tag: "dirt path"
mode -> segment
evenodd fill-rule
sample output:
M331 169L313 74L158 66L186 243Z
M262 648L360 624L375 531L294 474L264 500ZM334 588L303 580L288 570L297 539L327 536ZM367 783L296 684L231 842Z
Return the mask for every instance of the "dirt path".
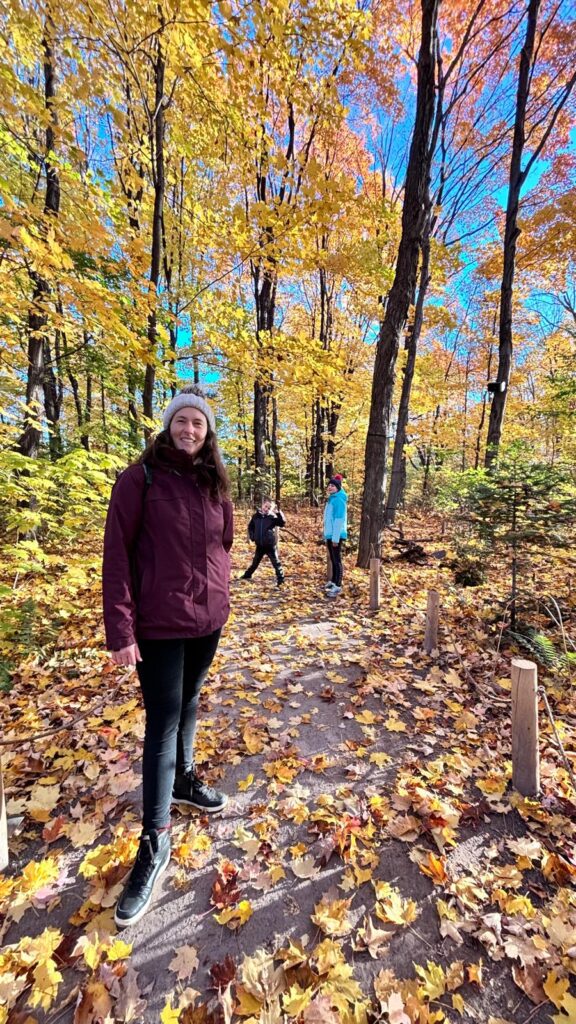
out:
M111 769L118 799L90 844L50 844L69 880L42 909L26 909L20 920L8 921L3 941L10 946L51 926L65 937L58 953L65 980L46 1018L51 1021L247 1022L360 1022L388 1018L402 1024L448 1020L545 1023L555 1011L541 986L553 969L560 978L574 968L576 937L569 941L575 913L567 844L574 837L573 821L556 807L514 809L506 787L509 772L505 694L484 702L458 673L458 657L422 655L420 618L389 597L376 617L366 614L366 574L348 568L345 595L333 602L321 595L322 554L315 577L290 576L285 588L278 590L266 565L251 584L234 583L234 611L202 701L197 758L208 779L231 795L226 811L217 819L174 809L172 862L146 918L120 935L131 951L117 947L118 960L104 951L114 942L113 906L139 825L138 749L142 728L140 711L130 705L98 735L99 762ZM19 839L11 875L48 851ZM110 793L110 774L94 777L92 798L101 809ZM21 1001L7 1020L12 1024L44 1018L37 1008L30 1018ZM85 797L68 809L81 823L88 814ZM81 944L99 946L103 947L87 967ZM246 561L242 544L235 555L237 567ZM61 1003L75 985L68 1008Z

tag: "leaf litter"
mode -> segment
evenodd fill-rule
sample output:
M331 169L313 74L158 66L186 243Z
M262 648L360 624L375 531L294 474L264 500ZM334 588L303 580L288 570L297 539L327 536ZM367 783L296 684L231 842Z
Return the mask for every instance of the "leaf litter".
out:
M437 566L387 569L392 587L376 614L367 613L367 574L348 566L344 598L330 603L323 595L311 516L306 558L318 564L318 577L293 574L286 590L278 592L263 572L257 585L233 584L233 614L202 699L196 758L212 783L220 783L233 796L222 818L209 820L193 811L173 812L173 861L141 925L118 936L112 912L136 849L139 830L139 759L144 726L134 680L125 680L113 702L42 744L23 744L2 752L9 815L21 820L10 841L11 867L0 879L0 1024L55 1020L86 1024L120 1021L247 1022L434 1024L459 1020L576 1022L575 797L544 717L542 721L542 799L523 799L510 788L509 650L495 656L478 598L458 591ZM99 651L103 641L95 585L77 617L68 618L51 659L24 661L3 707L4 735L58 726L117 684L116 674ZM444 634L433 656L423 654L421 613L431 584L442 588ZM566 689L552 677L546 682L569 754L574 751L574 710ZM236 563L246 558L240 541Z

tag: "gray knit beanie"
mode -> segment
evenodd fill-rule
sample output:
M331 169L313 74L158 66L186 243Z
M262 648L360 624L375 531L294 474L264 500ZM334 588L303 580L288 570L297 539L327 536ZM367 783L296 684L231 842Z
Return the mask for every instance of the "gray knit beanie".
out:
M172 418L178 410L188 407L196 408L204 414L212 431L215 432L215 417L213 412L207 401L202 389L197 384L192 384L185 387L177 393L166 408L163 415L163 426L166 431L168 429Z

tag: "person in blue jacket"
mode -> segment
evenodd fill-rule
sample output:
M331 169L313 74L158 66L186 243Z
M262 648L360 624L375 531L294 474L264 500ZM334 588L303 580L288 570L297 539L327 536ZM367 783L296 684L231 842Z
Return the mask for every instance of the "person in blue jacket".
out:
M342 562L342 543L347 537L347 505L348 497L342 486L342 478L341 474L336 474L328 482L328 498L324 511L324 536L332 564L332 580L324 586L328 597L334 598L340 594L342 590L343 567Z

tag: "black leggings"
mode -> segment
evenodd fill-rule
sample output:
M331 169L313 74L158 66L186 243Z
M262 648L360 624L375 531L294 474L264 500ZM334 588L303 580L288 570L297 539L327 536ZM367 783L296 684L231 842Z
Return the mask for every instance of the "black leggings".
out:
M336 544L329 540L326 541L326 542L332 565L332 582L339 587L342 585L343 570L342 557L342 541L340 541Z
M142 660L137 666L146 715L143 761L143 830L164 828L170 824L170 809L175 773L185 771L193 766L193 748L200 691L214 657L221 633L219 629L207 636L189 639L151 640L142 639L138 641Z
M269 558L276 573L277 580L284 581L284 573L279 558L277 547L264 547L257 544L252 563L244 575L247 579L251 578L260 563L265 556Z

